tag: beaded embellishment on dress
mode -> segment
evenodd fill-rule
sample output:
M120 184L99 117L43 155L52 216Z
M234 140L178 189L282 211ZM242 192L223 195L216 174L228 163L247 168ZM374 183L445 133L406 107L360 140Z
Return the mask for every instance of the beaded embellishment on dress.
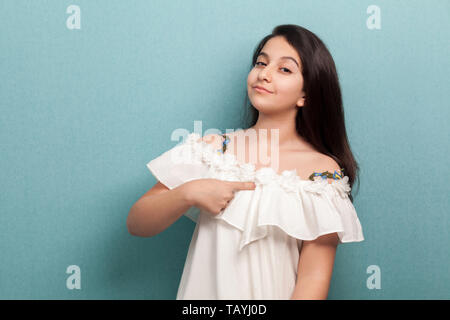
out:
M321 176L323 179L332 178L335 180L340 179L344 176L343 171L344 173L344 168L341 168L340 170L340 174L339 172L335 170L335 171L333 174L327 171L325 171L321 173L316 172L312 173L309 177L310 180L314 180L314 176Z
M339 172L335 170L333 174L327 171L325 171L321 173L317 172L313 172L309 177L309 180L314 181L314 176L319 176L323 179L331 178L335 180L342 179L344 176L344 168L341 168ZM224 154L226 150L228 144L230 140L228 136L226 134L222 134L223 139L224 138L222 146L222 148L218 149L217 148L217 153L220 154Z
M222 146L222 148L217 150L218 154L225 153L227 147L227 143L228 144L230 140L228 136L226 134L222 134L222 136L224 139Z

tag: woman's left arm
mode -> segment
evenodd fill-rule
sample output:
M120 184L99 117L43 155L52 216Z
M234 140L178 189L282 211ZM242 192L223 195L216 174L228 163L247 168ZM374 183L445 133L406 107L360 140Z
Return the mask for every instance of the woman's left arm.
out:
M339 239L336 232L318 237L314 240L308 241L302 241L301 249L298 266L296 286L290 300L323 300L327 299L328 292L333 270L335 256Z

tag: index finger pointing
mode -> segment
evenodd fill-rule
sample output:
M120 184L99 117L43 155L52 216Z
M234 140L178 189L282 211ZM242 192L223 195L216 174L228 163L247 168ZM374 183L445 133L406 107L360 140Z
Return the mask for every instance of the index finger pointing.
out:
M255 189L256 185L255 183L250 181L251 182L233 182L233 189L236 190L251 190Z

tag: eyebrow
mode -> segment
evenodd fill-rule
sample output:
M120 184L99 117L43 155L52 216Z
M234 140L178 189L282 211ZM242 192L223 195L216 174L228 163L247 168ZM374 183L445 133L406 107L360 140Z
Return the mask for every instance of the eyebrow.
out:
M288 56L282 56L284 57L280 57L280 59L289 59L293 61L294 61L298 68L299 66L299 65L297 61L292 57ZM258 54L258 58L261 55L267 57L265 58L269 58L269 55L266 53L262 51Z

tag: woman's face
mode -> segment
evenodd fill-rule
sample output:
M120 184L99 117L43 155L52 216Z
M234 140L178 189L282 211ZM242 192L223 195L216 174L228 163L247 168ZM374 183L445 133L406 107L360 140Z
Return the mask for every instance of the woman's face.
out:
M301 62L296 50L281 36L277 36L267 41L260 53L253 68L248 75L247 82L247 90L249 98L253 106L259 111L265 113L270 113L290 110L290 109L303 106L304 102L303 79L301 72ZM260 86L270 91L272 93L258 91L254 86ZM287 58L282 57L290 57L293 59Z

